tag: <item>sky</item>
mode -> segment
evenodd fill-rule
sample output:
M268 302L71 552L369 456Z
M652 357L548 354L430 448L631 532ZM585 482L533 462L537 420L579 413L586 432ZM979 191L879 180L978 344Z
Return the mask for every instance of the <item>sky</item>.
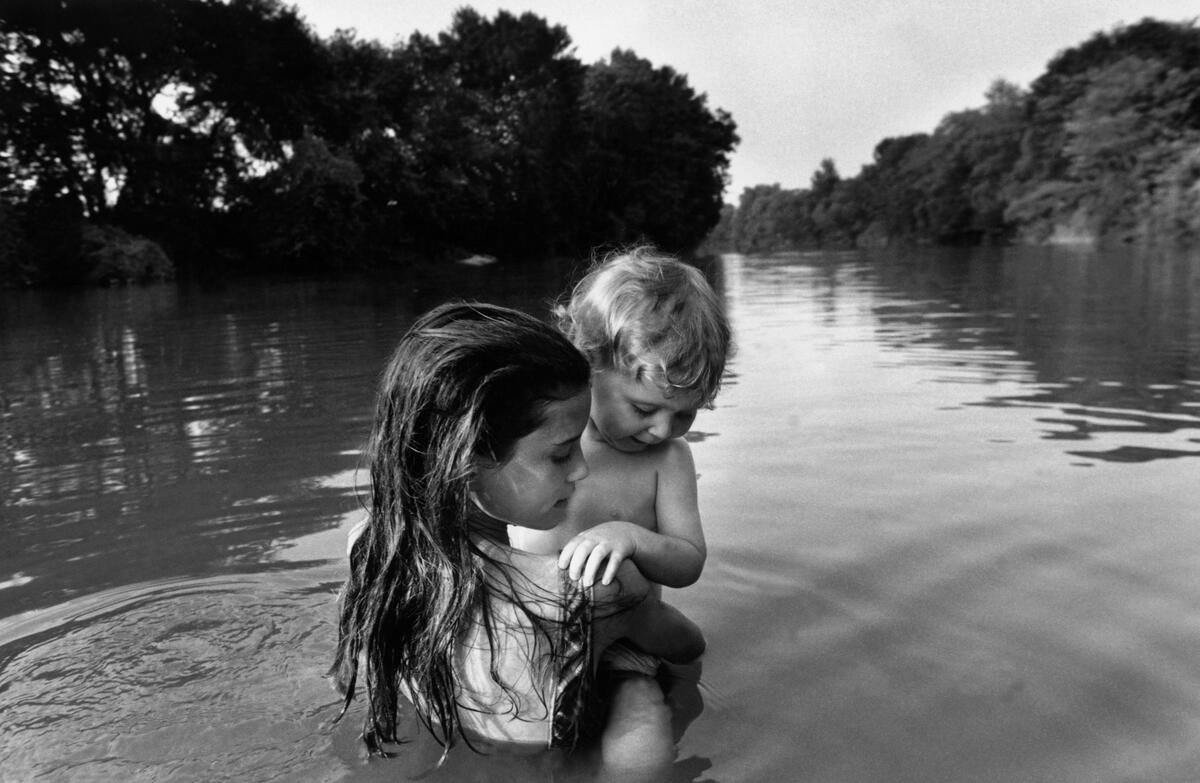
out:
M1026 89L1056 53L1079 44L1097 32L1150 17L1166 21L1189 21L1200 17L1200 6L1192 0L780 0L382 0L287 0L322 38L340 29L354 29L359 38L390 44L406 39L415 29L433 36L449 27L455 9L467 4L489 18L502 9L517 14L529 11L568 30L578 58L586 64L607 58L614 48L630 49L657 66L667 65L686 76L692 88L707 95L709 107L728 110L742 140L732 156L725 201L735 204L744 187L777 183L786 188L805 188L823 158L832 158L842 176L854 176L871 158L876 144L885 138L933 130L946 113L983 106L988 85L1000 77Z

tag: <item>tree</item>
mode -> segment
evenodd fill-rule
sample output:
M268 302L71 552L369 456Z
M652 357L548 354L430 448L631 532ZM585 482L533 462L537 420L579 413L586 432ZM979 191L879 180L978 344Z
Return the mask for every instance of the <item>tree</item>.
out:
M578 106L584 68L569 52L571 43L565 30L529 13L518 17L502 10L491 20L466 7L456 13L449 29L434 38L417 33L390 51L342 32L329 41L328 53L332 90L320 121L320 133L348 150L363 172L364 207L372 219L372 239L391 245L452 246L510 255L539 254L565 244L573 247L579 186L576 156L581 145Z
M873 162L864 167L857 179L865 211L876 225L878 232L890 239L912 238L918 235L917 208L923 198L917 186L930 137L923 133L899 137L886 138L877 144L873 154Z
M450 30L438 36L439 49L450 64L460 87L474 94L478 113L475 135L487 140L478 174L485 184L493 218L487 229L494 246L517 253L542 252L574 243L581 185L575 157L582 142L579 107L585 68L569 53L572 43L566 29L527 12L518 17L502 10L490 21L467 7L456 12Z
M665 66L657 68L631 51L614 50L609 60L596 63L587 70L582 97L582 121L587 134L583 181L586 197L583 210L597 219L589 232L594 241L619 243L648 239L671 251L689 251L696 246L719 219L730 154L738 141L733 120L724 110L710 111L705 95L694 92L684 76Z
M293 154L286 162L256 183L260 191L253 200L260 250L272 261L294 271L341 271L353 265L349 261L363 245L364 225L360 212L362 174L355 162L333 154L323 139L307 134L295 142Z
M94 218L116 210L132 216L173 206L211 208L221 203L251 156L279 160L284 140L295 137L304 123L302 86L315 84L316 42L293 12L274 0L233 0L228 4L210 0L121 0L103 4L78 0L9 0L3 18L3 38L8 54L0 71L0 104L6 118L4 149L15 158L18 177L26 193L38 190L52 197L77 200L84 214Z
M738 138L726 112L712 112L683 76L623 52L588 69L573 56L567 31L532 14L484 16L464 7L436 38L419 34L389 48L341 30L323 43L279 0L7 0L0 23L5 55L0 61L0 203L6 204L5 233L61 259L70 254L31 224L52 221L107 223L158 239L169 251L194 252L194 261L225 255L288 268L340 267L346 259L447 255L472 250L521 257L588 250L598 244L648 238L677 251L694 247L718 218L729 156ZM228 247L229 254L213 252L216 241Z
M1081 45L1064 50L1048 63L1046 71L1031 84L1027 114L1027 128L1022 144L1022 153L1014 171L1016 182L1025 184L1025 192L1041 183L1063 180L1070 164L1067 152L1068 132L1066 125L1097 71L1129 56L1150 60L1157 60L1185 71L1194 71L1200 60L1200 37L1193 25L1164 22L1146 18L1131 26L1118 26L1109 32L1098 32ZM1191 127L1200 127L1200 102L1193 102L1186 112L1186 124Z
M820 166L813 174L810 180L811 186L810 190L812 198L818 202L829 200L841 179L834 162L831 158L826 158L821 161Z
M1200 103L1195 97L1200 90L1200 32L1190 25L1176 25L1145 20L1138 25L1095 36L1089 42L1060 56L1035 84L1035 119L1028 132L1006 216L1027 226L1031 236L1045 236L1057 226L1069 225L1094 237L1137 239L1147 236L1148 226L1156 221L1166 192L1178 178L1178 163L1200 139Z
M769 252L786 248L784 237L788 217L785 208L785 191L777 184L745 188L740 197L738 207L731 219L730 234L733 248L739 252L754 253Z

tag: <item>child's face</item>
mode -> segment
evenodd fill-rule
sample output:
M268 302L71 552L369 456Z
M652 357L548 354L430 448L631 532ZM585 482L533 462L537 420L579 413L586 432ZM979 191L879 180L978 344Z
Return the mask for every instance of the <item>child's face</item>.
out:
M593 375L591 425L599 438L617 450L625 452L637 452L668 439L680 437L691 427L702 400L698 393L675 389L668 395L655 383L649 380L636 378L631 372L610 367Z
M574 490L574 484L587 476L588 469L582 455L579 441L588 419L590 396L586 389L568 399L549 403L544 412L544 421L540 427L517 441L508 459L499 465L482 460L478 462L472 488L477 502L492 517L518 526L542 530L553 528L564 519L567 502Z

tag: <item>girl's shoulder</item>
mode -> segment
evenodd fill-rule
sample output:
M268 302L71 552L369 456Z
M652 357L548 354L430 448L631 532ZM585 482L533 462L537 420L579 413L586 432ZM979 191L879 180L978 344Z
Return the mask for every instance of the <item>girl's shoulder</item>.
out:
M474 542L477 548L485 557L484 566L491 574L488 581L493 590L493 599L506 600L518 600L528 608L532 608L544 616L553 616L561 609L564 586L555 555L540 555L509 547L484 538L475 538Z

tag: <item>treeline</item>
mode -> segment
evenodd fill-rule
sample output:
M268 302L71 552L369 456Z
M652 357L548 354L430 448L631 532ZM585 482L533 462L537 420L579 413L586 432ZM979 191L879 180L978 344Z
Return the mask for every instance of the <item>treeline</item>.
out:
M0 18L0 283L70 283L96 274L96 254L149 237L180 265L329 272L478 253L513 258L582 252L597 245L647 240L677 252L694 248L717 223L730 155L738 140L730 115L710 108L683 75L623 50L588 66L573 56L568 31L529 13L486 18L467 7L456 12L447 31L387 45L342 31L322 41L293 9L275 0L2 0ZM126 268L126 277L155 275L152 259L145 270Z
M1194 243L1200 236L1200 32L1193 23L1170 23L1146 19L1137 24L1095 34L1091 39L1056 56L1027 91L1002 80L987 90L985 106L948 114L933 132L885 139L876 146L873 160L855 177L841 178L832 159L823 161L806 189L791 190L768 184L745 189L736 208L726 207L710 242L713 248L751 252L852 245L869 246L900 242L950 244L1126 241Z

